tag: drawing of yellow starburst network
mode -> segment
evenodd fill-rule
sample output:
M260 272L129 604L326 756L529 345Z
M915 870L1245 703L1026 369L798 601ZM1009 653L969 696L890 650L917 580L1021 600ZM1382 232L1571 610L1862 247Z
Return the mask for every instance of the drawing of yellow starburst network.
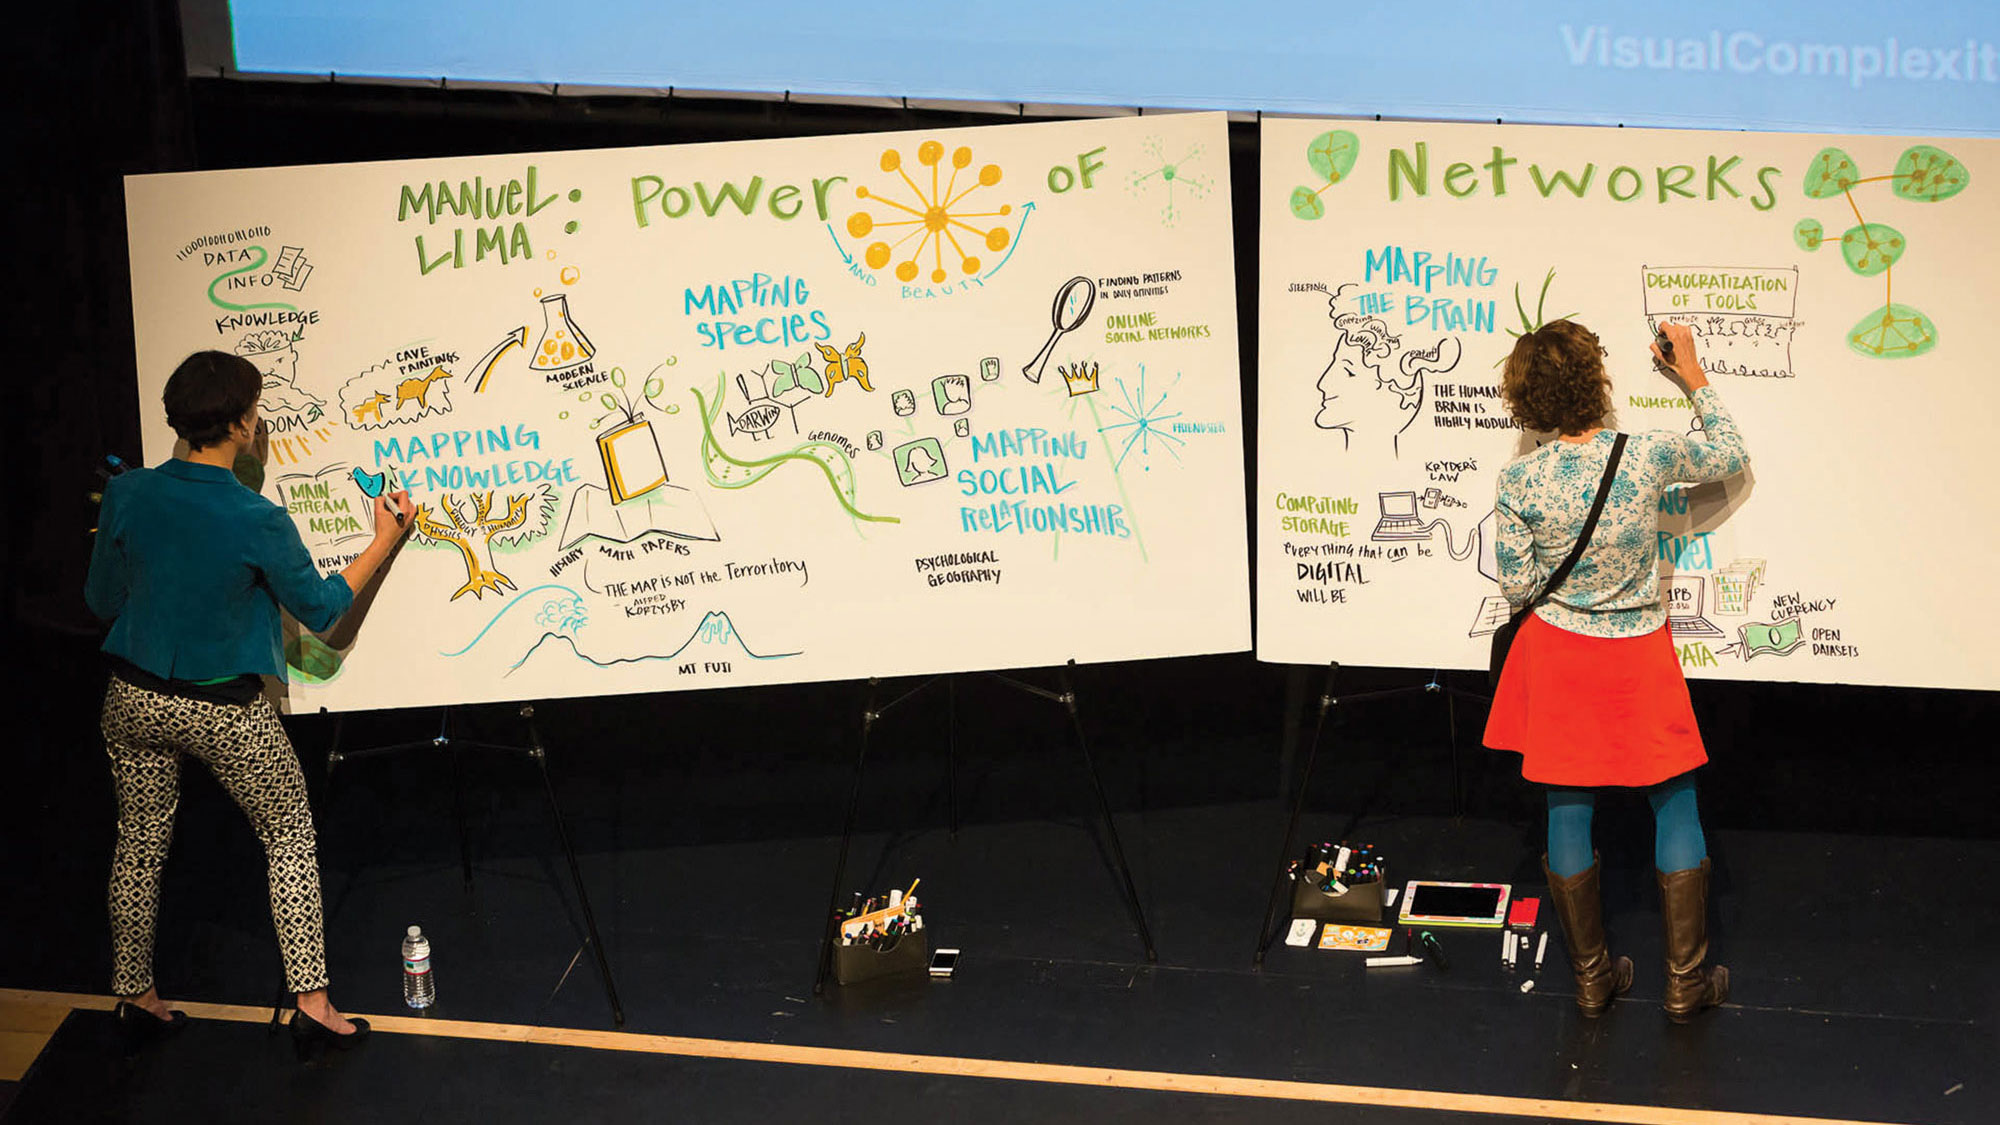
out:
M961 145L950 153L950 176L940 184L946 153L944 144L931 139L917 146L917 162L931 172L928 192L904 168L901 153L893 148L884 151L879 162L882 172L898 174L914 200L910 204L886 197L862 185L856 189L857 197L893 210L881 219L865 210L849 215L847 232L858 240L880 232L885 238L868 244L863 257L869 269L880 270L900 255L894 274L901 282L915 281L927 250L932 261L928 279L934 283L944 282L950 274L945 265L944 246L949 241L964 275L975 275L982 266L981 258L961 244L959 231L976 237L973 252L982 244L988 252L1005 251L1011 235L1003 225L982 229L966 220L1010 215L1012 206L1004 204L992 212L961 209L970 195L1001 182L1002 167L992 163L981 165L968 188L957 189L957 180L973 163L972 149ZM910 228L892 243L885 237L904 227ZM897 211L912 217L895 217ZM915 238L915 247L904 248Z

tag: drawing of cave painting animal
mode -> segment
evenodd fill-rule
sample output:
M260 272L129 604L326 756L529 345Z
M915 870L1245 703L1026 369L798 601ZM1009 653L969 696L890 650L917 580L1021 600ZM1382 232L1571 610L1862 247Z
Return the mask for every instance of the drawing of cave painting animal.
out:
M491 562L495 547L517 546L549 533L559 501L554 492L546 483L529 492L506 495L504 513L494 514L495 491L471 493L464 504L450 494L444 494L436 505L420 505L413 522L413 537L420 546L453 547L459 551L467 573L466 581L450 596L454 601L468 592L481 599L486 591L514 590L514 582Z
M262 378L259 400L260 413L274 435L304 429L324 415L325 401L297 385L298 336L277 328L250 332L235 345L235 352L258 368Z
M382 422L381 407L388 402L390 397L387 393L378 391L360 405L353 409L354 420L356 425L360 425L367 416L371 415L378 424Z
M1321 402L1313 420L1316 427L1341 434L1342 450L1354 449L1356 441L1386 443L1392 454L1400 456L1400 440L1422 411L1429 376L1453 370L1463 355L1458 337L1443 337L1427 348L1406 348L1382 318L1339 310L1340 294L1352 286L1342 286L1328 301L1336 336L1331 357L1315 384Z
M418 402L419 412L428 407L427 397L432 383L442 380L448 381L451 377L450 372L440 366L421 376L402 380L397 383L394 408L399 412L408 401Z
M851 379L858 383L863 391L872 393L867 362L860 354L865 343L865 332L861 332L855 341L839 352L824 344L815 345L825 362L825 395L830 397L838 383L844 380Z
M452 411L451 390L452 373L442 364L417 373L411 373L413 366L386 362L374 366L347 380L340 388L338 394L343 421L355 430L378 429Z

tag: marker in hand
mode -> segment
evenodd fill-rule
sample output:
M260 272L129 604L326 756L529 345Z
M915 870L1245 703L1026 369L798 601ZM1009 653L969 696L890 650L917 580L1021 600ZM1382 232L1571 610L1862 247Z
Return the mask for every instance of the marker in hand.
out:
M1674 361L1673 345L1663 326L1656 326L1653 344L1656 351L1655 366L1662 374L1672 374Z

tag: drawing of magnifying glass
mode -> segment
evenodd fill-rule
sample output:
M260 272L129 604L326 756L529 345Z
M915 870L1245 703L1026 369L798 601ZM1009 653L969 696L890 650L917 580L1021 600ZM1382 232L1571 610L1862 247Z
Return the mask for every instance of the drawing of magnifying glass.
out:
M1053 304L1051 317L1053 326L1052 334L1041 350L1022 370L1030 382L1039 383L1043 370L1060 338L1083 323L1093 306L1096 293L1095 284L1087 277L1079 276L1071 279L1058 290Z

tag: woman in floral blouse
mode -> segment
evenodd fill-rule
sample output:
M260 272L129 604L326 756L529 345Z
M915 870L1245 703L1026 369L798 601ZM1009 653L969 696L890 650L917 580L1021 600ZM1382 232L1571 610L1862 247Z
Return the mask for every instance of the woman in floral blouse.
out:
M1590 838L1595 787L1644 787L1656 816L1656 861L1666 939L1666 1011L1678 1021L1727 998L1728 970L1705 964L1709 866L1691 771L1707 760L1658 594L1657 532L1661 493L1668 487L1721 480L1745 470L1749 459L1734 422L1704 375L1689 328L1667 323L1672 376L1684 384L1704 425L1700 437L1659 431L1630 434L1597 527L1566 581L1521 624L1499 683L1484 740L1490 748L1520 752L1524 779L1548 786L1549 826L1545 867L1578 985L1577 1001L1585 1016L1597 1016L1633 982L1630 958L1611 958L1603 929L1598 861ZM1502 591L1517 608L1532 599L1574 547L1596 496L1616 435L1603 426L1612 406L1599 338L1575 322L1559 319L1520 339L1505 364L1501 394L1522 426L1557 437L1509 463L1498 479L1496 552Z

